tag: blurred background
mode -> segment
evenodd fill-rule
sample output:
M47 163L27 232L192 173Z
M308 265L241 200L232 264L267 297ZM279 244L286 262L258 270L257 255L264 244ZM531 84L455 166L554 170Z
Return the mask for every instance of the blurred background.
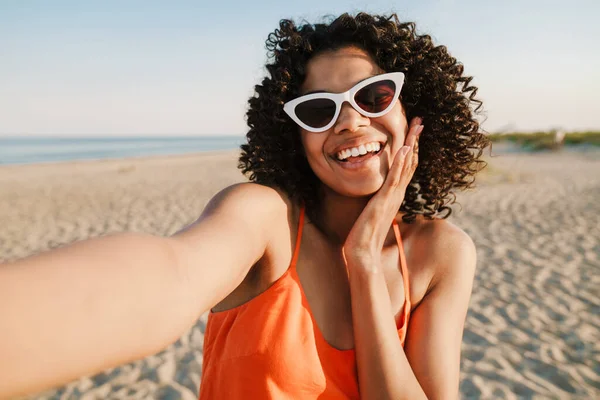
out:
M85 143L73 153L96 149L96 153L80 154L79 158L96 158L121 148L114 156L125 155L125 146L146 154L229 148L235 147L246 130L244 117L248 98L253 95L253 88L265 74L266 51L263 43L282 18L319 22L323 16L363 10L375 13L397 12L402 21L415 21L420 32L429 34L465 65L465 73L471 76L485 107L482 128L489 133L562 131L585 132L600 130L600 52L596 51L600 28L595 19L600 11L600 3L594 0L559 1L553 0L508 1L493 3L471 0L379 1L318 1L288 2L265 0L252 5L237 1L127 1L82 2L58 0L53 2L35 1L4 1L0 3L0 136L22 138L31 136L56 137L155 137L154 143ZM4 140L0 163L28 162L16 155L25 144ZM222 143L159 141L166 136L170 138L185 136L219 136ZM66 159L69 155L53 155L39 156L38 161ZM41 148L29 149L29 159ZM69 141L61 145L75 146L81 142ZM53 150L46 140L44 146L46 153ZM235 137L227 142L224 136Z
M465 65L483 103L482 127L494 141L494 157L486 150L487 169L477 177L478 188L461 193L450 220L471 235L478 248L478 270L465 330L461 378L461 398L600 398L600 274L600 54L598 50L600 1L510 0L499 2L464 0L382 1L187 1L0 1L0 261L8 261L87 238L128 230L169 236L196 219L209 199L224 186L245 180L236 167L237 149L244 140L246 103L265 74L265 40L283 18L314 23L345 12L397 13L401 21L416 21L419 33L427 33ZM157 355L30 397L37 399L196 399L199 389L206 315L176 343Z

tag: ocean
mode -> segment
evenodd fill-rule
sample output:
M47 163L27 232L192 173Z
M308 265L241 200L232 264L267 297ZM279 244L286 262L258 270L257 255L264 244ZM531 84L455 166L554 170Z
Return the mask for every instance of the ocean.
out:
M247 140L243 135L237 136L202 136L120 137L4 137L0 136L0 165L23 164L82 160L105 159L159 155L172 155L223 150L236 150ZM494 143L493 154L522 153L527 153L531 150L509 143ZM582 153L598 156L598 146L584 145L566 145L561 151ZM489 156L489 148L483 153Z
M14 137L0 137L0 165L17 164L25 164L80 160L105 159L158 155L171 155L222 150L236 150L245 140L245 136L233 136L157 137Z

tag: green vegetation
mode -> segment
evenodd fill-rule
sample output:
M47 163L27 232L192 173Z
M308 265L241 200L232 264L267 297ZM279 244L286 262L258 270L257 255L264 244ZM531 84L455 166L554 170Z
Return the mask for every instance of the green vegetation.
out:
M548 132L518 133L492 134L487 135L494 142L510 142L521 146L529 150L536 150L557 149L565 145L581 145L586 144L596 146L600 146L600 131L580 132L565 133L563 144L556 143L555 139L556 135L556 131L550 131Z

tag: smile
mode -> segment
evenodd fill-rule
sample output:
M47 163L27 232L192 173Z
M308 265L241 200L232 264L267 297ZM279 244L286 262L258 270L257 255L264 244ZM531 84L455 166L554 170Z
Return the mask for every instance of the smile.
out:
M387 143L371 142L366 144L355 147L351 147L338 152L331 157L337 164L344 169L357 169L366 168L368 164L382 153L385 148Z
M374 141L354 147L350 147L342 150L336 153L335 156L336 160L340 162L357 162L375 155L379 154L384 147L385 147L385 143L381 143L377 141Z

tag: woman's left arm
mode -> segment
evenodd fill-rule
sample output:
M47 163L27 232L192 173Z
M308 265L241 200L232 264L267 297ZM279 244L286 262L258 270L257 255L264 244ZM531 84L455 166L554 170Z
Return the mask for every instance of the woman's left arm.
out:
M462 334L472 285L476 260L475 248L470 238L461 230L450 224L437 224L433 235L428 236L426 255L435 261L431 280L427 293L410 318L405 350L399 340L390 299L380 262L381 250L392 223L403 201L406 189L418 165L418 140L423 128L421 118L414 118L409 127L404 146L395 153L386 178L381 188L371 199L353 226L342 248L342 252L348 271L351 295L354 337L361 397L365 399L457 399Z
M431 242L432 252L429 256L438 263L429 289L422 301L411 316L405 347L405 352L414 373L429 399L457 399L459 394L460 356L464 326L473 284L476 265L476 251L474 243L469 236L457 227L447 225L445 238L440 234L439 245Z
M348 262L348 268L352 300L353 323L361 397L365 399L454 399L458 397L460 350L465 319L471 292L476 261L475 245L466 233L450 224L446 224L442 231L435 235L438 239L428 243L431 259L436 260L435 273L425 297L411 315L406 343L404 350L400 344L385 280L376 260L361 259Z

